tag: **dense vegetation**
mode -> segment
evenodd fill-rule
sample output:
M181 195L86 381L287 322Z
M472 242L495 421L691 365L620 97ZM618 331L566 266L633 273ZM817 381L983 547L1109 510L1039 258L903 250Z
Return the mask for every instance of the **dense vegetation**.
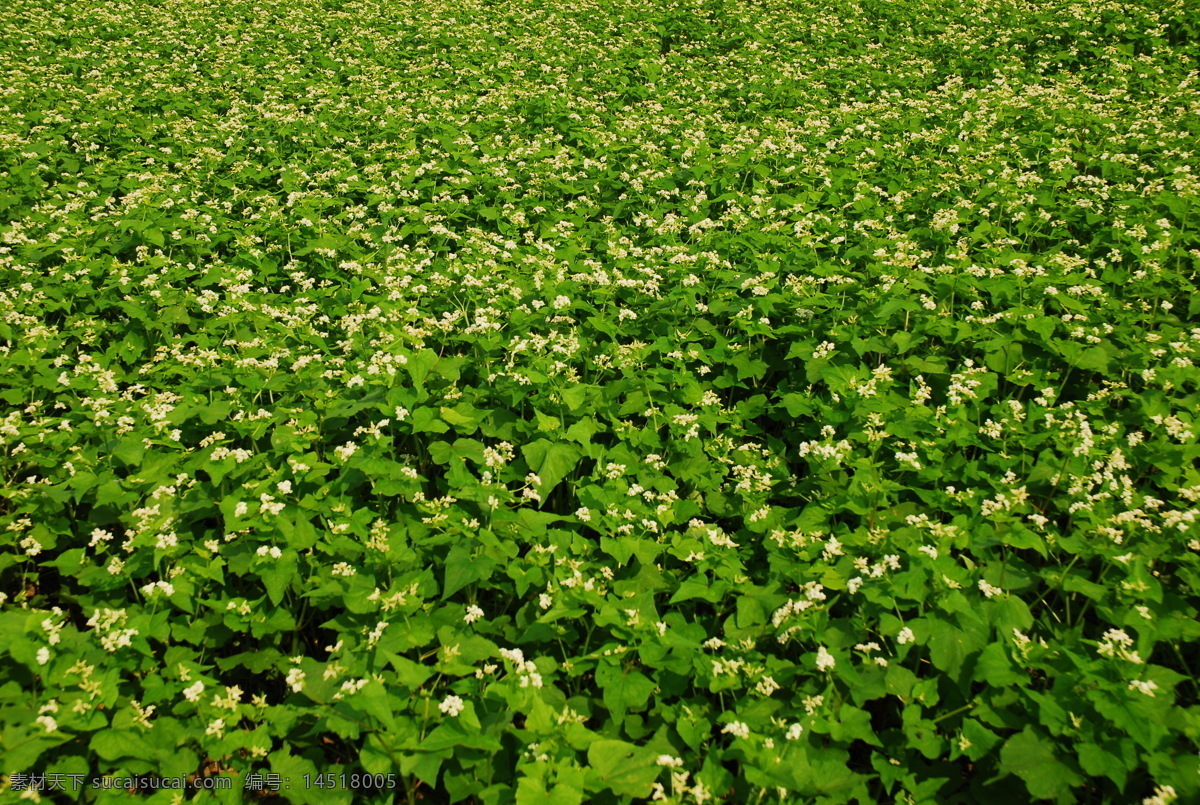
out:
M384 2L10 0L0 14L0 772L233 776L230 792L146 791L147 800L577 804L631 802L1193 802L1200 798L1200 444L1200 235L1200 18L1190 2L721 1L388 0ZM1 795L46 801L125 801L127 793L83 788ZM242 791L251 774L280 774L280 790Z

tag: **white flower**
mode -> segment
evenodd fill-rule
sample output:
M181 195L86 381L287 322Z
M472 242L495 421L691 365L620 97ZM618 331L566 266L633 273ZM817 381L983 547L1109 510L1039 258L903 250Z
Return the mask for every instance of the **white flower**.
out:
M441 712L452 717L458 716L464 708L464 703L461 698L455 695L449 695L440 703L439 708Z
M678 768L683 766L683 760L677 757L673 757L669 755L664 754L657 757L657 765L673 768Z
M223 718L217 718L208 725L206 729L206 735L220 738L224 736L225 723Z
M286 684L290 687L293 692L298 693L302 691L303 685L303 681L306 677L306 673L298 668L293 668L288 671L286 679Z
M896 639L898 644L903 645L914 642L916 637L910 627L904 627L898 634Z
M726 725L722 730L722 734L732 734L736 737L745 739L749 737L750 732L749 728L744 722L734 721Z
M756 684L756 689L762 696L770 696L776 691L780 689L780 685L770 676L765 676Z
M1129 690L1137 690L1150 697L1155 697L1154 691L1158 689L1157 684L1152 681L1133 680L1129 684Z
M984 579L979 579L978 586L980 590L986 597L990 598L1003 592L1003 590L988 583Z
M43 715L36 718L35 721L43 726L47 733L56 731L58 727L56 720L49 716Z
M828 652L826 648L822 646L818 650L818 654L816 662L817 669L820 671L825 671L833 668L836 664L835 658Z
M183 694L186 699L191 702L195 702L199 700L200 696L203 692L205 687L203 681L198 681L189 687L183 690Z
M1143 798L1142 805L1168 805L1178 799L1178 795L1175 789L1171 786L1160 786L1155 789L1153 796Z
M44 665L48 663L51 655L50 651L47 647L43 647L38 650L36 659L39 665Z
M465 623L470 624L484 616L484 610L476 605L470 605L467 609L463 620Z
M798 722L791 725L788 729L786 736L788 740L798 740L801 736L803 732L803 726Z

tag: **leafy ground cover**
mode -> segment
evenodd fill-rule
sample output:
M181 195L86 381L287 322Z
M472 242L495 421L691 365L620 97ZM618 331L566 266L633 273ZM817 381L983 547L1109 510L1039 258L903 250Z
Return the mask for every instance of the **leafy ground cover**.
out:
M1198 437L1200 22L1187 2L678 2L491 0L396 2L12 0L0 16L0 718L3 773L228 775L238 782L230 792L148 792L145 801L444 802L1182 802L1200 798ZM125 801L127 793L4 791L13 800ZM280 774L282 790L242 791L252 774Z

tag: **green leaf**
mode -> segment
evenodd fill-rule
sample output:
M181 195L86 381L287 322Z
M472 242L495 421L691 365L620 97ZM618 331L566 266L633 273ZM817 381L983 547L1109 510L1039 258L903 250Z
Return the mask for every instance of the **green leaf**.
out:
M578 421L569 427L566 432L566 437L585 446L590 444L591 437L597 433L598 429L595 418L588 417Z
M968 744L963 753L973 761L977 761L993 749L1000 742L1000 737L983 726L979 721L969 718L964 718L962 725L962 734Z
M402 685L414 691L419 688L435 673L433 669L407 658L385 652L385 656L396 672L396 680Z
M387 729L394 731L396 727L388 692L379 682L372 680L357 694L356 703L369 715L375 718Z
M112 455L118 458L127 465L134 466L140 466L145 452L145 448L140 438L131 438L122 439L114 450L112 450Z
M768 615L760 598L743 595L738 597L736 607L736 626L740 629L745 629L767 623Z
M479 412L464 403L454 408L439 407L440 418L454 427L460 432L466 435L473 433L477 428L480 421Z
M1095 743L1086 742L1079 744L1077 750L1080 767L1087 774L1094 777L1103 775L1112 780L1120 790L1124 790L1127 780L1128 772L1124 761L1118 756L1106 750Z
M861 740L871 745L881 747L882 743L871 727L871 715L867 712L849 705L843 705L838 711L838 719L831 724L830 736L835 740L847 743L854 740Z
M987 645L981 653L976 666L973 677L977 681L982 681L989 685L1001 687L1020 684L1028 682L1028 676L1019 672L1010 658L1003 643L995 642Z
M697 598L712 602L719 600L720 593L712 590L707 582L700 579L687 579L681 583L669 602L673 604Z
M4 739L3 753L6 764L12 764L8 768L21 769L36 769L38 758L71 738L65 734L43 735L29 735L25 732L9 728L5 730ZM34 724L34 729L42 732L42 726ZM62 767L56 763L56 772Z
M1034 619L1027 604L1020 598L1015 595L1008 595L996 598L989 602L987 608L992 622L999 633L1006 638L1012 637L1014 629L1026 632L1032 627Z
M906 331L897 331L891 334L890 340L895 344L898 353L902 354L909 350L913 345L915 339L913 335Z
M601 739L593 742L588 748L587 755L590 766L597 775L602 785L618 796L641 798L648 797L659 774L654 753L620 740Z
M809 396L793 393L783 395L782 402L789 416L793 418L798 418L812 413L815 407L814 401Z
M997 339L984 345L988 350L985 355L985 363L988 368L995 372L1002 374L1009 374L1023 362L1023 349L1021 343L1010 339Z
M421 432L444 433L451 429L449 425L439 417L439 412L431 408L423 407L413 411L411 417L411 424L414 432Z
M77 573L83 565L83 560L86 554L84 548L75 548L63 552L54 560L45 564L57 567L62 573L69 574Z
M644 710L655 688L655 683L639 671L623 669L619 664L606 662L599 665L595 672L597 684L600 688L605 706L611 711L616 722L620 723L629 711L639 712Z
M585 405L591 393L597 387L581 384L568 387L560 393L563 401L571 412L576 412L582 409Z
M331 799L338 801L346 801L350 793L347 789L342 796L336 796L336 791L314 788L306 788L302 783L306 776L310 778L316 777L318 770L312 761L307 758L290 754L289 750L286 746L268 755L270 770L291 781L288 791L288 801L302 805L318 805ZM295 785L298 780L302 785Z
M944 741L938 732L938 725L931 720L922 717L922 708L914 704L904 708L901 717L905 736L910 745L918 750L927 758L931 760L942 757Z
M550 791L546 800L546 805L579 805L583 802L584 794L583 790L574 786L563 783L558 783Z
M1109 591L1107 587L1088 580L1077 572L1072 571L1063 578L1062 585L1064 590L1081 594L1096 601L1101 601L1106 597Z
M460 544L453 547L448 555L445 566L442 600L446 599L469 584L477 580L478 576L472 547Z
M136 732L128 730L105 729L94 734L89 743L89 748L102 758L106 760L112 761L128 758L150 759L158 757L158 753L153 745Z
M1038 735L1030 726L1008 740L1000 751L1000 770L1016 775L1024 781L1031 795L1040 799L1055 799L1068 793L1083 782L1083 778L1070 766L1059 760L1054 751L1055 747L1052 742Z
M557 417L544 414L540 411L534 411L538 429L543 432L552 434L562 429L562 421Z
M515 805L545 805L549 795L541 775L536 778L527 774L518 780L515 799Z
M542 482L538 492L544 497L564 478L573 470L581 455L578 449L570 445L543 439L522 446L522 452L532 471L538 475Z
M418 392L417 399L424 400L428 395L424 385L433 368L440 361L437 353L430 349L422 349L411 356L406 365L408 371L414 385Z
M286 550L278 560L266 562L259 572L272 604L278 606L283 600L285 593L296 574L296 554L291 550Z
M383 742L378 732L372 732L367 735L359 755L359 760L367 774L394 774L398 772L396 765Z
M1000 542L1015 548L1035 550L1044 557L1048 555L1045 541L1038 534L1018 523L1003 523L997 525L998 538Z
M953 677L957 677L967 656L982 647L984 642L975 635L945 621L932 617L927 623L930 658L935 667Z

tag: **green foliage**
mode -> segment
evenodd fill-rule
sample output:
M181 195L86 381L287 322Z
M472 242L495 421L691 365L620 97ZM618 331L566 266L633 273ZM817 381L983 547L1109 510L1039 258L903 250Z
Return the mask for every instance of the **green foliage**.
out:
M0 400L0 751L12 789L24 772L232 779L232 789L180 792L198 801L551 803L1191 802L1200 799L1200 524L1200 308L1198 23L1189 3L832 2L300 2L56 3L16 0L0 30ZM127 792L81 786L54 801L115 802ZM291 781L277 793L242 790L263 773ZM143 790L147 802L175 802L177 792Z

